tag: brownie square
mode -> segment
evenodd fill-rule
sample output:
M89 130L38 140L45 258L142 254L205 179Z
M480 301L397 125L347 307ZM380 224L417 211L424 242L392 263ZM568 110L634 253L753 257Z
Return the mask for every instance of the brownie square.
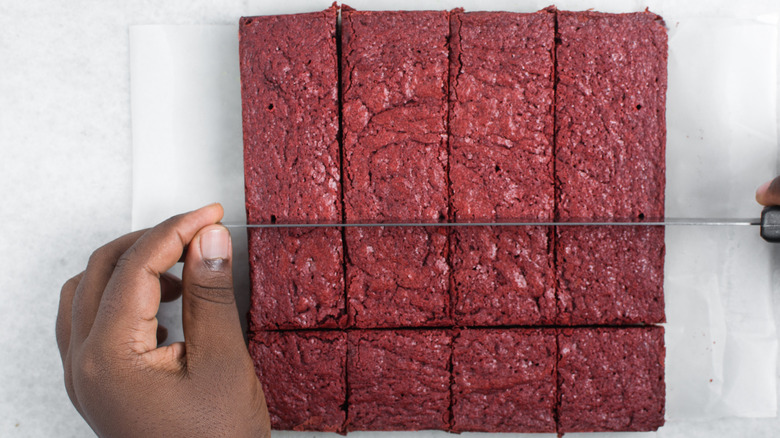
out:
M468 431L497 432L556 432L556 423L554 413L556 406L556 362L557 348L555 331L551 329L484 329L480 330L463 330L453 340L453 419L452 430L457 432Z
M648 12L625 14L562 11L558 13L557 77L555 150L556 217L561 220L622 220L663 218L665 181L665 112L667 37L663 23L657 15ZM664 233L662 228L632 227L619 228L579 227L558 227L556 243L559 313L559 324L612 324L655 323L664 321L663 285Z
M345 6L342 10L342 114L345 182L344 187L345 216L348 222L406 222L411 221L434 222L446 219L448 211L447 180L447 130L448 26L448 11L357 11Z
M555 280L552 259L552 236L548 227L470 227L453 229L451 233L452 255L453 319L456 324L463 326L532 325L550 325L555 323L557 310L555 292Z
M334 6L324 11L314 13L241 18L239 29L239 39L244 137L244 162L247 221L252 224L293 223L339 223L342 218L338 105L338 60L335 34L338 9ZM345 321L343 250L342 233L326 229L286 231L270 230L249 230L249 240L252 298L251 318L253 330L285 328L315 328L339 326Z
M449 111L450 181L452 193L452 216L455 221L531 220L552 221L554 210L553 157L554 46L555 17L553 12L545 10L535 13L483 12L465 13L458 11L451 13L451 49Z
M342 113L344 160L344 204L346 221L351 223L372 222L436 222L446 220L448 213L447 164L447 145L448 11L359 11L342 7ZM449 271L446 261L448 248L445 229L346 229L346 262L348 314L357 327L435 326L447 324L450 318Z
M455 221L551 221L554 213L553 154L554 49L555 14L547 10L529 14L502 12L483 12L465 13L456 10L450 15L451 35L449 135L450 159L451 218ZM521 227L467 228L459 227L451 230L454 321L462 325L529 325L554 323L556 313L551 231L543 227Z
M347 338L346 333L334 331L288 331L284 332L258 332L250 340L250 353L255 365L258 377L262 384L270 416L272 428L278 430L301 430L343 432L346 415L346 374Z
M664 329L658 326L642 327L561 329L558 336L558 379L560 404L558 410L558 432L635 431L653 431L664 424L665 398L664 365L665 360Z
M360 328L388 327L386 328L440 326L450 324L450 298L448 290L447 238L446 229L442 227L354 227L346 229L347 259L347 288L349 325Z
M665 99L667 84L667 34L662 20L657 15L647 12L624 14L560 11L558 15L557 77L555 151L555 168L557 204L557 217L561 219L602 219L663 218L665 179Z
M333 228L294 228L274 229L250 228L248 246L252 289L249 319L251 331L267 329L324 328L344 327L347 319L345 307L344 279L342 262L343 250L340 230Z
M349 404L347 426L348 430L413 430L434 429L445 430L449 429L450 405L450 369L452 336L450 330L385 330L369 331L359 330L348 332L348 348Z
M665 306L663 285L665 248L664 241L664 227L630 226L610 226L576 227L557 227L556 253L558 289L557 294L559 310L558 323L564 325L615 325L665 322Z
M337 8L333 6L325 11L304 14L248 17L240 19L239 40L243 117L247 221L252 224L341 222L338 88L338 63L336 41Z

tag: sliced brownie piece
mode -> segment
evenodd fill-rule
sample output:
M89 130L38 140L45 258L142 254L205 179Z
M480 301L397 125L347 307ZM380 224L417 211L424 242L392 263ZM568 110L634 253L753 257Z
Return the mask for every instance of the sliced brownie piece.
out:
M501 432L556 432L554 412L556 405L556 376L555 372L557 348L555 333L553 329L483 329L479 330L464 330L453 340L453 419L452 430L457 432L466 431Z
M244 141L244 161L247 220L249 224L291 223L336 223L341 222L338 89L336 33L337 7L322 12L292 15L245 17L241 19L239 29ZM252 277L252 329L306 328L339 326L345 313L342 251L334 249L342 246L341 233L318 229L304 232L264 231L249 230Z
M667 34L660 17L649 12L625 14L562 11L558 13L557 75L555 157L556 199L556 218L564 220L656 219L664 216L665 162L665 113ZM615 324L663 322L663 278L664 228L596 228L561 227L557 230L556 249L560 324Z
M349 299L349 325L361 328L388 327L416 327L441 326L449 324L448 265L446 261L447 247L446 229L442 227L355 227L346 230L346 241L348 249L347 292Z
M456 228L451 231L453 283L455 298L453 317L456 324L463 326L533 325L553 324L556 319L555 279L552 263L552 240L547 227L470 227L466 228Z
M348 365L349 387L348 430L415 430L432 429L447 430L449 426L450 390L450 367L452 334L449 330L358 330L348 332Z
M451 35L449 137L450 157L451 217L458 222L477 221L552 220L554 212L553 153L553 61L555 16L551 10L528 14L497 12L464 13L456 10L450 15ZM453 317L456 323L463 325L521 325L550 324L555 321L554 279L550 233L546 227L490 228L469 228L452 228L452 261L454 293Z
M663 218L665 179L665 99L667 83L667 34L660 17L648 12L625 14L559 11L558 16L557 76L555 156L557 215L560 219Z
M447 168L447 143L448 11L395 11L379 12L359 11L342 7L342 114L345 182L344 186L345 220L350 223L373 222L434 222L446 220L448 213ZM450 319L446 238L442 241L445 231L429 229L350 229L346 230L348 312L358 327L442 325Z
M629 226L596 226L592 227L558 227L556 245L559 314L557 323L565 325L657 323L665 321L665 311L663 283L665 248L663 227Z
M560 330L558 337L558 383L559 387L558 432L631 431L653 431L664 424L665 398L664 365L665 360L664 329L658 326L611 328L577 328Z
M546 11L528 14L501 12L482 12L466 13L455 11L451 16L450 110L449 115L450 176L452 193L452 215L455 220L489 221L506 219L551 220L554 212L553 157L553 80L554 70L553 57L555 20L554 13Z
M345 326L346 320L342 258L343 250L340 230L333 228L267 229L249 228L249 247L250 277L253 290L251 295L250 330L310 327L321 327L328 328Z
M288 331L284 332L258 332L250 340L250 353L255 363L257 374L263 386L273 429L282 430L300 430L343 432L345 419L347 338L346 333L335 331Z

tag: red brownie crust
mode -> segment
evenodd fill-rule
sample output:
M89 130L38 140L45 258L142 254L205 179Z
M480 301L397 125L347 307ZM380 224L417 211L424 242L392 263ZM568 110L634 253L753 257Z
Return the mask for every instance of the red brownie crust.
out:
M558 381L559 385L558 432L635 431L654 431L664 424L665 398L664 365L665 359L664 328L656 326L645 327L561 329L558 336Z
M285 332L258 332L250 340L249 349L266 398L273 430L302 430L344 432L346 397L346 374L347 338L346 333L333 331L289 331Z
M553 127L555 14L551 9L530 14L499 12L466 13L456 10L451 15L450 100L449 123L451 214L453 221L537 221L552 220L554 212L553 155ZM456 324L475 326L552 324L556 317L551 231L541 227L489 228L455 228L451 230L454 308L453 314Z
M416 430L431 429L448 430L450 413L450 366L452 350L452 333L448 330L389 330L367 331L360 330L348 332L348 363L349 389L348 430Z
M448 11L390 11L380 12L358 11L345 7L342 11L342 114L345 182L343 190L346 222L434 222L446 220L448 212L447 169L447 145ZM347 229L346 234L348 315L356 327L441 326L450 322L446 229L392 229Z
M488 330L463 330L453 340L453 419L452 430L456 432L470 431L539 433L556 431L555 411L556 405L556 359L557 347L555 331L551 329L492 329Z

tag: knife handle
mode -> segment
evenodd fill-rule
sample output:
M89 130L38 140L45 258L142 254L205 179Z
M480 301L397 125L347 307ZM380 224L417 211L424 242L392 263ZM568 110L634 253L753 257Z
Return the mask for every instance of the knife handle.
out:
M761 216L760 234L762 238L768 242L776 243L780 243L780 206L771 206L763 208Z

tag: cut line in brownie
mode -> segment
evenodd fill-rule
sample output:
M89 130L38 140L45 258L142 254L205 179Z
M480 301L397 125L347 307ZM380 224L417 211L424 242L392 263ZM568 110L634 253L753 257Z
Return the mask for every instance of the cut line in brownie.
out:
M250 17L241 18L239 25L239 41L244 139L244 163L247 224L298 223L337 223L342 220L340 155L338 138L339 120L338 97L338 63L336 39L337 6L324 11L304 14ZM250 230L248 234L249 240L252 301L250 312L251 330L287 328L341 327L346 320L342 234L336 230L326 229L276 230Z
M453 340L453 419L452 430L456 432L470 431L530 433L556 432L555 410L556 406L556 364L557 344L555 329L467 329L461 331Z
M347 426L348 430L420 430L429 429L448 430L450 413L450 366L452 350L452 335L450 330L356 330L348 332L348 350L349 402Z
M249 349L256 368L257 375L262 384L273 429L282 430L344 432L346 397L346 373L347 337L345 332L331 331L287 331L283 332L257 332L250 340Z
M665 398L664 365L665 360L664 329L658 326L645 327L560 329L558 337L558 376L560 404L558 410L558 432L643 431L654 431L664 424Z

